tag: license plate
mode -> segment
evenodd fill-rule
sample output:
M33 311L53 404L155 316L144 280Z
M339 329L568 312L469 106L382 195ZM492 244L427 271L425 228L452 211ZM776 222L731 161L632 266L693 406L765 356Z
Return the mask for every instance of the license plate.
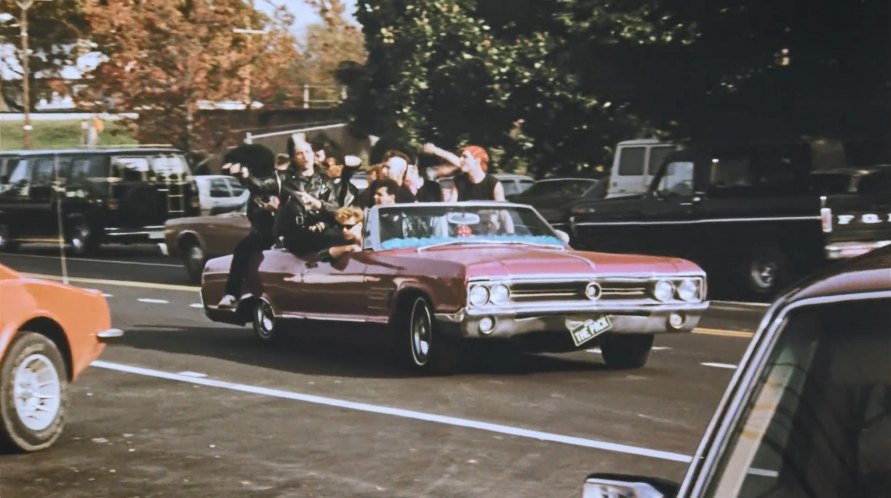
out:
M573 341L576 347L581 346L582 344L591 340L610 329L612 325L608 315L604 315L596 318L587 319L583 321L567 319L566 325L570 332Z

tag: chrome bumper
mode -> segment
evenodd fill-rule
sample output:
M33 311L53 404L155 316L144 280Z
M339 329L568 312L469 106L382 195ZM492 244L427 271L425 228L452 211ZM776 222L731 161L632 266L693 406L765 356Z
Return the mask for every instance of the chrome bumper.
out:
M614 307L599 309L546 311L536 312L524 311L519 313L498 311L469 314L464 307L456 313L435 313L435 319L444 333L468 338L486 338L507 339L533 333L569 334L568 321L576 322L608 316L612 325L608 332L615 333L685 333L693 330L708 307L708 302L692 304L682 304L630 307ZM481 331L480 322L484 319L493 319L494 328L486 334ZM669 324L669 317L675 313L681 315L683 321L680 326L674 327Z
M110 328L105 330L104 330L97 333L97 337L100 342L107 342L112 339L122 337L124 333L123 330L115 328Z
M891 244L891 240L886 240L882 241L862 241L840 242L825 245L825 252L826 258L831 260L855 257L871 251Z

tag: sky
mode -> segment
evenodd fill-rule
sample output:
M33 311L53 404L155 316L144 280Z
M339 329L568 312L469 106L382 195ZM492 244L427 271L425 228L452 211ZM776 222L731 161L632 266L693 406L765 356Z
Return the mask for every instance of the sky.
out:
M305 40L306 29L309 25L321 22L321 18L317 14L304 0L253 0L256 8L270 15L274 9L273 5L285 5L295 17L295 22L291 30L297 39L301 41ZM356 0L343 0L346 10L347 19L354 23L356 22L353 14L356 8Z

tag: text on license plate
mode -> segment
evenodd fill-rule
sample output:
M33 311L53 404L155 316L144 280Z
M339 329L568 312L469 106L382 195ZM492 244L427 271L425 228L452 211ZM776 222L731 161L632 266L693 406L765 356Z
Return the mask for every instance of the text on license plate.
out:
M612 325L608 315L604 315L599 317L589 319L582 321L566 320L566 324L570 331L575 346L578 347L610 329Z

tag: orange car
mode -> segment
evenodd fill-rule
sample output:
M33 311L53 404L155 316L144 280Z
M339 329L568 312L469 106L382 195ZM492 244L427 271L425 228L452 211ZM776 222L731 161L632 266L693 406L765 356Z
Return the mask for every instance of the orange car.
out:
M109 307L101 292L25 277L0 264L0 446L21 451L36 451L50 446L60 435L64 427L68 402L68 383L76 378L103 350L106 339L122 336L122 330L111 328Z

